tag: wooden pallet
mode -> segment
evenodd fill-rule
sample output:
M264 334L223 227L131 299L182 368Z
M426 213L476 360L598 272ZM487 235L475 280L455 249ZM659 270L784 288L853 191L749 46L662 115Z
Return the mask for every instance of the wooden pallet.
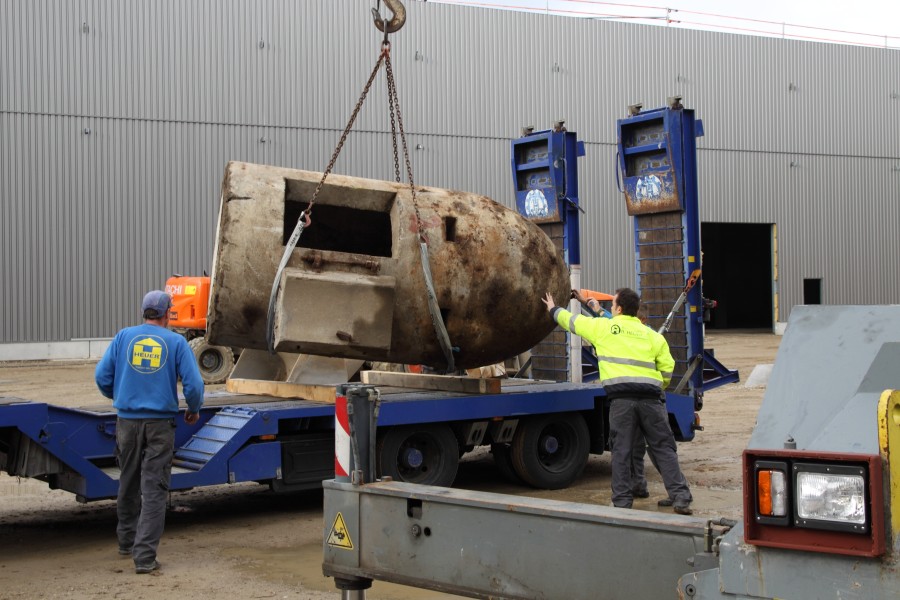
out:
M370 385L434 391L441 391L474 394L499 394L501 390L501 379L492 378L478 379L462 376L430 375L410 373L401 373L369 370L360 372L361 382Z

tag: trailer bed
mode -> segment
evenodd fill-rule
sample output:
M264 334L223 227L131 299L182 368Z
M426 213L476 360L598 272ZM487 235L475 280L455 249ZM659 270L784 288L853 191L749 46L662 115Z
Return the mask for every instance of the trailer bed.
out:
M171 485L172 490L245 481L276 482L284 488L316 487L333 473L334 404L218 391L206 394L199 424L189 428L180 418L176 422L176 455ZM72 408L2 396L0 400L0 468L11 474L47 481L51 487L69 490L83 502L116 496L119 472L114 459L116 413L110 404L100 403ZM604 397L603 389L595 384L577 384L522 380L503 380L500 394L484 395L380 387L381 406L378 425L382 427L484 420L500 420L537 414L593 410ZM292 480L285 471L297 474Z

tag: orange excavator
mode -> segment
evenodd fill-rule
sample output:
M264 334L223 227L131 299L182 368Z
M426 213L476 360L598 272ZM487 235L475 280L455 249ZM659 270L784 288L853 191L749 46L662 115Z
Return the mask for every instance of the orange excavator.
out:
M166 280L165 291L172 297L172 305L169 315L169 328L184 336L188 341L196 358L204 383L215 384L224 382L234 368L235 354L231 348L209 344L205 337L207 322L207 311L210 288L210 276L182 276L177 274Z
M612 300L614 299L614 295L587 289L581 289L580 292L583 297L587 300L593 299L597 299L606 316L609 316L612 306Z

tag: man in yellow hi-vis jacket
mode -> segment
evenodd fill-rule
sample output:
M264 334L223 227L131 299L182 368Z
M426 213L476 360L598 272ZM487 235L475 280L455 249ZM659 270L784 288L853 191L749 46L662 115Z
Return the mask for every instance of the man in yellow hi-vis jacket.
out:
M633 502L632 455L636 436L642 433L647 442L652 461L660 473L669 496L661 505L666 505L669 499L678 514L691 514L692 495L678 462L675 440L668 423L668 416L664 404L664 390L669 383L675 363L664 337L643 324L637 316L641 297L632 289L622 288L617 290L612 305L612 318L593 318L574 314L556 305L549 291L543 300L551 316L561 327L587 340L595 347L599 365L599 378L610 401L610 443L612 451L612 501L616 507L631 508Z

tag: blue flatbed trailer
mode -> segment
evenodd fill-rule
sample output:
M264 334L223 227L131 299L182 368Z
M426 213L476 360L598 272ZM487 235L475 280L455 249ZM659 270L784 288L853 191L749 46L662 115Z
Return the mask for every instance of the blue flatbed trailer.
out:
M531 429L543 445L533 449L535 460L547 469L547 487L562 487L579 475L588 451L599 455L607 449L608 427L604 389L595 384L557 383L506 379L499 394L469 394L384 388L382 392L378 424L379 436L395 438L381 464L384 474L400 469L395 478L451 485L460 455L480 444L512 443L516 432ZM174 490L241 482L268 483L276 492L315 488L334 475L334 404L217 392L208 394L198 423L192 427L177 419L176 452L170 489ZM47 481L51 488L67 490L83 502L115 497L119 481L114 455L116 414L109 405L71 408L13 398L0 398L0 467L9 474ZM692 397L669 395L668 407L680 439L693 438L694 402ZM588 438L583 440L583 430L569 426L574 415L580 415L587 427Z

